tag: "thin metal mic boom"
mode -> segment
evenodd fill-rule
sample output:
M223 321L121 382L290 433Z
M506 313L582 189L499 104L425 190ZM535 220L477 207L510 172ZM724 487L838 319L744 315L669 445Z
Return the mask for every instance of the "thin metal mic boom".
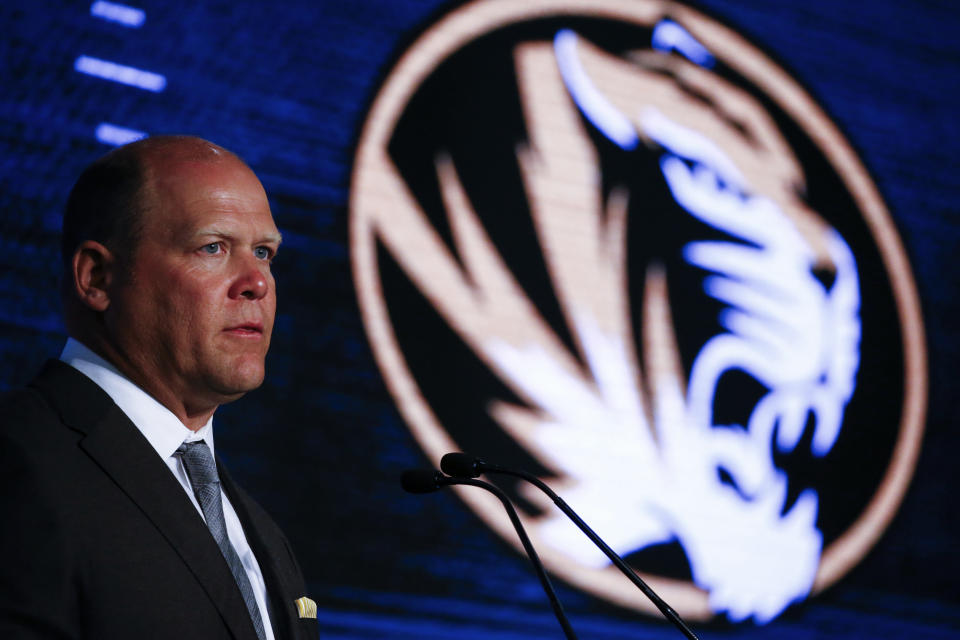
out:
M401 486L410 493L429 493L450 485L466 485L480 487L494 494L503 504L547 595L558 621L568 640L578 640L565 614L551 582L525 530L513 505L503 491L490 483L469 478L455 478L446 476L437 470L416 469L404 471L401 477Z
M474 478L483 473L498 473L518 477L536 486L548 496L564 514L568 516L584 533L613 563L623 574L635 584L670 622L676 626L689 640L700 640L675 611L650 588L623 559L600 538L553 490L537 477L527 472L505 468L461 452L452 452L444 455L441 460L441 469L451 476L459 478Z

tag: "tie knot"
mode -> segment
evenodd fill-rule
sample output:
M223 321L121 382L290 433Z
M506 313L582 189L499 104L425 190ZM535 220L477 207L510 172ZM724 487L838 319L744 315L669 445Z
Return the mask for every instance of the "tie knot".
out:
M219 480L215 462L208 446L203 440L194 442L185 442L177 449L176 454L180 456L192 486L196 489L201 486L213 484L219 484Z

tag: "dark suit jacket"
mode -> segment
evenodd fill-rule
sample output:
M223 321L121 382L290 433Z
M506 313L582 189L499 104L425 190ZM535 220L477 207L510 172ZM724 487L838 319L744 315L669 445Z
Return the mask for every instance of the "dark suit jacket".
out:
M0 638L205 639L257 640L236 582L200 515L155 450L105 392L83 374L59 361L50 361L30 387L4 395L0 401ZM274 632L278 639L316 639L316 619L299 619L294 600L306 594L301 573L286 538L266 513L220 469L221 483L237 512L267 584Z

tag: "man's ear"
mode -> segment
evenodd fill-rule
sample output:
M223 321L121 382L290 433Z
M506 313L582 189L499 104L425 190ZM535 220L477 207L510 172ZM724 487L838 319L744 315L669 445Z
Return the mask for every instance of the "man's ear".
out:
M114 272L116 260L112 252L99 242L88 240L79 245L73 255L72 266L73 291L82 304L95 311L102 312L106 310L110 303L109 290L114 278Z

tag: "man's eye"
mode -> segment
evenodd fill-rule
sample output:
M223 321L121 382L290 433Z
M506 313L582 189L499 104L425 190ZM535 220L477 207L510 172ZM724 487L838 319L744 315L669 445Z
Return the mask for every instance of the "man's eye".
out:
M270 250L266 247L257 247L254 249L254 253L257 258L265 260L269 259L271 256Z
M222 249L221 243L217 242L213 242L203 246L201 249L205 254L214 255L220 252Z

